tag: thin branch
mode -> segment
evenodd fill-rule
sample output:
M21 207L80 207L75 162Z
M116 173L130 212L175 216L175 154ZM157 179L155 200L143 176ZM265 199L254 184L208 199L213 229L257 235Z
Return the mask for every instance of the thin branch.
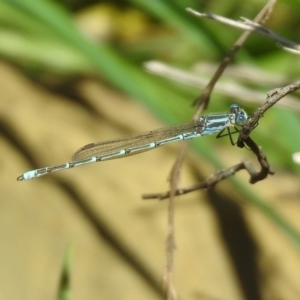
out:
M175 199L177 191L177 187L180 181L180 177L181 173L182 165L187 148L188 144L185 140L170 173L170 191L169 195L168 216L168 230L166 247L167 257L164 275L164 285L166 286L167 294L167 299L170 300L176 299L176 291L174 286L173 273L173 268L174 252L176 248L175 233L174 221L175 211Z
M266 154L262 151L262 148L255 143L250 137L248 137L244 140L238 140L238 146L240 146L242 142L244 144L242 145L247 145L253 152L256 156L261 167L261 170L257 173L251 164L245 165L246 169L250 175L249 183L253 184L264 179L269 175L273 175L275 173L271 168L267 159L267 158Z
M203 182L184 188L176 190L176 196L186 194L201 189L207 189L212 188L221 181L241 170L246 170L250 176L249 182L253 184L264 179L269 175L273 175L274 173L269 164L267 157L260 147L249 137L252 130L256 127L259 120L268 109L269 109L281 99L288 94L297 90L300 89L300 80L285 87L274 89L267 93L267 101L253 113L241 130L238 139L237 146L240 147L248 146L250 149L256 156L261 167L260 171L256 171L252 164L248 161L245 160L227 169L218 171L213 174ZM142 199L157 199L162 200L170 197L170 191L157 193L144 194Z
M198 98L194 102L195 105L199 105L204 102L204 108L206 108L208 104L210 97L212 91L215 85L235 55L249 37L252 31L246 31L242 33L242 34L235 43L228 54L221 63L213 76ZM254 22L260 23L264 23L268 18L277 0L269 0L268 2L255 18ZM203 14L197 12L190 8L187 8L187 11L195 15L203 17Z
M168 214L168 223L167 246L167 257L166 261L165 284L167 288L167 300L176 300L176 293L173 282L173 271L174 249L175 240L174 227L174 209L175 199L178 187L181 167L183 163L184 158L186 151L186 145L184 144L181 151L179 156L177 158L171 173L170 176L170 192ZM202 93L200 97L200 101L197 101L197 109L193 117L194 120L197 120L202 112L207 106L209 101L209 97L214 86L217 81L235 54L240 48L250 34L250 32L244 32L232 49L228 55L223 61L205 90ZM269 0L267 4L263 8L255 19L255 21L259 22L263 22L269 15L276 0Z
M242 128L239 135L238 142L238 146L242 147L243 142L245 142L249 136L251 132L256 126L259 120L268 109L274 105L281 99L288 94L297 90L300 88L300 80L296 81L296 82L281 88L277 88L272 90L267 93L267 101L259 108L253 113L246 123Z
M256 145L250 138L245 143L249 148L252 141L253 144L250 149L257 148L257 157L261 165L261 170L257 172L253 166L249 161L245 160L229 168L222 170L217 171L211 175L206 180L202 182L185 188L177 189L176 192L176 196L187 194L201 189L210 189L223 180L233 175L239 171L245 170L249 173L250 177L249 182L253 184L259 181L265 179L269 175L273 175L274 171L270 167L266 156L260 147L256 146ZM165 192L144 194L142 197L146 200L153 199L163 200L170 197L170 191Z
M171 66L159 61L149 61L143 65L147 70L152 73L174 81L194 87L204 87L207 81L207 77L201 77L192 74L188 72ZM260 104L264 101L265 94L246 87L240 85L235 82L228 82L224 83L219 81L215 87L215 92L222 93L222 94L240 101L253 103ZM295 110L300 111L300 103L297 97L287 96L283 101L278 104ZM268 73L261 72L258 74L253 70L246 70L249 77L249 72L253 72L253 78L257 78L261 84L261 77L272 76ZM281 82L278 84L283 83L283 80L277 80L276 83ZM237 68L234 68L235 73L239 73L238 72ZM253 80L251 83L254 84L258 83ZM238 76L241 77L240 73ZM275 83L274 80L273 87Z
M176 192L176 196L187 194L201 189L208 189L213 188L216 184L239 171L246 168L243 163L243 162L229 168L225 170L220 170L210 175L205 181L185 188L177 189ZM157 193L152 193L144 194L142 197L147 200L150 199L157 199L162 200L166 199L170 197L170 191L165 192Z
M287 50L296 54L300 55L300 45L277 34L268 28L258 23L259 22L252 21L246 18L242 17L243 22L239 21L235 21L221 16L210 13L201 13L194 10L190 8L187 8L188 11L197 16L211 19L230 26L258 34L264 36L273 40L277 41L282 49Z

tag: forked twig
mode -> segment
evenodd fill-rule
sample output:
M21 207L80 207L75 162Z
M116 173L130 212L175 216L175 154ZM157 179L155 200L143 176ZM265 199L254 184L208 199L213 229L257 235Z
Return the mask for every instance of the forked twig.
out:
M241 146L241 142L244 141L248 138L251 132L260 119L267 110L275 104L281 99L288 94L297 90L300 88L300 80L297 81L284 87L278 88L272 90L267 93L267 101L253 113L244 126L240 132L239 139L239 140L242 141L237 143Z
M243 17L241 17L242 21L237 21L220 16L215 14L209 13L201 13L194 10L190 8L187 8L188 11L197 16L211 19L230 26L258 34L274 40L278 42L278 46L283 49L294 53L300 55L300 45L279 35L268 28L256 22Z
M270 108L286 95L299 89L300 89L300 80L296 81L296 82L284 87L271 90L267 95L267 101L253 113L239 133L237 145L239 147L243 147L246 145L256 156L261 167L260 171L256 171L252 164L249 161L245 160L225 170L220 170L214 173L203 182L185 188L177 189L176 192L176 196L186 194L201 189L206 189L213 188L216 184L241 170L246 170L250 176L249 182L253 184L264 179L269 175L273 175L274 173L270 166L266 156L262 150L249 136L252 131L256 126L259 120L264 114ZM157 199L162 200L170 197L170 191L167 192L144 194L142 199Z
M204 107L206 108L208 104L212 91L215 85L235 55L249 37L252 31L246 30L242 34L235 43L228 54L223 60L219 66L215 73L198 98L194 102L195 105L199 105L200 103L204 103ZM258 23L265 23L268 18L277 0L269 0L268 2L255 18L253 22ZM187 11L197 16L201 17L204 15L190 8L187 8ZM211 13L206 15L212 15Z
M175 243L174 224L174 213L175 197L177 193L180 175L180 172L186 151L186 149L182 149L179 156L177 158L171 173L170 176L170 191L169 198L168 221L167 248L166 270L164 278L165 278L165 284L167 292L167 300L176 300L176 293L173 281L173 260ZM217 81L236 53L246 40L251 33L249 31L243 33L220 65L215 74L196 102L197 104L197 109L193 117L194 120L198 119L203 110L207 107L211 93ZM269 0L267 4L266 4L253 21L263 23L267 19L270 14L274 4L275 4L276 0ZM182 147L186 147L185 143Z

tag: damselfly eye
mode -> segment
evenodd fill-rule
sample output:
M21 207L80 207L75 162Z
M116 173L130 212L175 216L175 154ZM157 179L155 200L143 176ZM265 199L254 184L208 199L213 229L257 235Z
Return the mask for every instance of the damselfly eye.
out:
M240 107L236 104L232 104L230 107L230 112L233 113L237 113L240 109Z
M243 113L238 114L235 121L237 125L240 125L241 126L245 124L247 120L247 115L244 111Z

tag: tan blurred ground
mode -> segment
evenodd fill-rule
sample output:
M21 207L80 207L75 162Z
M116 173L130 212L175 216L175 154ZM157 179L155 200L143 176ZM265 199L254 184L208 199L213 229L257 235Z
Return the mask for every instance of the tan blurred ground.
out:
M88 143L153 129L163 126L144 108L104 85L90 80L81 81L78 88L86 102L84 106L53 94L25 78L23 74L5 63L0 63L0 109L1 129L0 180L1 190L0 211L0 299L44 299L55 299L64 254L68 245L72 244L73 254L71 278L73 299L162 299L159 289L161 282L165 260L165 250L167 202L141 201L141 194L147 192L165 191L169 188L166 179L177 152L178 144L163 147L157 150L124 159L104 162L57 173L27 182L17 182L15 177L32 168L21 149L31 153L39 167L67 162L76 149ZM220 236L219 220L206 199L207 193L203 191L179 198L176 208L176 239L178 248L175 255L175 281L180 299L224 299L232 300L245 299L238 276L224 242ZM255 208L242 204L242 214L257 248L257 265L262 299L300 299L300 255L287 238ZM280 173L252 187L273 205L300 231L299 204L299 182ZM201 164L200 159L190 156L185 162L182 185L198 181L192 174L192 165ZM142 272L148 274L149 278L143 277Z

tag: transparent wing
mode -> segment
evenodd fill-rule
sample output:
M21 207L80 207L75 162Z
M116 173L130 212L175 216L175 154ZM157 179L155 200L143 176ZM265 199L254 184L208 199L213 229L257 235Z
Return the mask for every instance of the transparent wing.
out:
M75 161L90 158L94 156L99 156L116 152L123 149L142 146L152 143L154 143L170 138L174 137L180 134L185 133L191 132L199 129L200 124L199 120L177 125L173 125L154 130L147 132L125 137L110 140L101 142L93 143L88 144L77 150L72 157L73 161ZM131 153L127 153L123 155L126 156L140 153L146 151L151 150L151 148L147 148Z

